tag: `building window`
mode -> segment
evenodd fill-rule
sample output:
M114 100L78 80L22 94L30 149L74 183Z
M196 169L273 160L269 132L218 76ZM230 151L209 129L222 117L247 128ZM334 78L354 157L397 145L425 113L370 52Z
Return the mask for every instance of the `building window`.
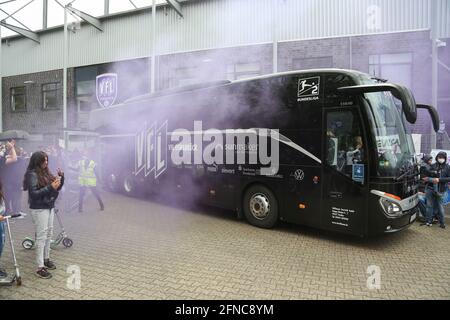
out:
M255 77L261 75L261 66L259 62L255 62L257 63L242 63L232 64L227 66L227 80L232 80L230 81L245 79Z
M413 57L412 53L399 53L397 54L392 54L370 55L369 58L369 73L374 76L380 78L388 80L389 82L396 83L400 84L412 89L412 69Z
M13 87L15 88L11 88L11 107L13 112L22 112L26 111L26 87Z
M75 91L76 96L78 117L80 117L80 113L87 113L94 109L99 105L96 99L96 78L98 74L104 73L103 66L99 66L95 65L95 66L80 67L75 70L75 80L76 84Z
M297 58L293 59L293 70L306 70L310 69L327 68L332 68L333 66L333 57L331 56L324 56L326 57L321 57L301 58Z
M53 109L60 109L59 100L60 89L61 89L60 83L49 83L47 84L43 84L42 87L42 98L43 108L44 110Z
M197 67L182 67L184 68L180 68L176 69L175 73L176 77L172 83L171 82L171 87L181 86L185 86L195 84L200 82L201 81L198 77L199 73L199 71Z

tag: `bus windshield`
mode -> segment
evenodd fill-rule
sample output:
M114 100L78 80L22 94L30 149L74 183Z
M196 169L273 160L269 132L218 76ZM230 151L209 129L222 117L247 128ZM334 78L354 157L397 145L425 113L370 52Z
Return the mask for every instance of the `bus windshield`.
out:
M378 168L378 175L384 177L398 177L413 168L414 162L414 148L411 137L407 133L405 125L402 119L402 113L401 108L398 108L391 93L389 92L378 92L376 93L367 93L365 96L369 104L369 118L376 143L376 152Z

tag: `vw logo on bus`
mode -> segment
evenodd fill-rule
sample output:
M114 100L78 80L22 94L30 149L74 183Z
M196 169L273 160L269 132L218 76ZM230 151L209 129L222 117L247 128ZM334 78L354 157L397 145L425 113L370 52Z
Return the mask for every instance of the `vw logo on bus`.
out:
M303 170L299 169L295 171L294 176L295 180L300 181L302 181L304 178L305 174Z

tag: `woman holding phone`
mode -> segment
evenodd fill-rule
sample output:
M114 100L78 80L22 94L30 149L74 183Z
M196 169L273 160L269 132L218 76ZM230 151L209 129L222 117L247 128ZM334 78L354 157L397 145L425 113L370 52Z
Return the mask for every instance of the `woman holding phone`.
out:
M36 274L39 278L49 279L53 276L47 270L55 270L56 266L50 259L50 246L53 233L53 226L55 202L64 183L64 173L58 168L58 177L56 177L49 171L48 162L48 155L44 152L40 151L33 154L31 158L26 172L24 177L23 186L24 190L28 191L29 199L29 204L32 218L35 226L36 238L36 260L38 267Z

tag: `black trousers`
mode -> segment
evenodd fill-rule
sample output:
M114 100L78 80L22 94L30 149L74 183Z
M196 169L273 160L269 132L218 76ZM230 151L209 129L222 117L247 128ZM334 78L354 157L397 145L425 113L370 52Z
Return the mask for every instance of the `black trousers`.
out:
M79 211L82 211L83 209L83 202L86 191L88 189L90 190L97 200L102 210L104 209L104 205L99 193L97 189L97 187L94 187L80 186L79 201Z

